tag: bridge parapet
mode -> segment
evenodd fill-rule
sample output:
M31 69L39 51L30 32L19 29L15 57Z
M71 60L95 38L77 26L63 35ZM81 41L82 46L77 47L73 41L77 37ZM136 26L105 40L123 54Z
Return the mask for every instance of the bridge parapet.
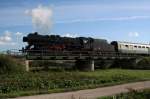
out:
M124 58L128 59L133 58L135 58L139 56L135 54L123 54L111 52L90 52L86 51L82 52L78 52L66 51L60 52L54 51L56 52L52 51L54 52L42 53L29 53L26 55L26 59L29 60L40 60L38 59L43 60L71 60L82 59L86 60L84 59L92 59L96 60L103 59L113 59L118 58L122 59Z

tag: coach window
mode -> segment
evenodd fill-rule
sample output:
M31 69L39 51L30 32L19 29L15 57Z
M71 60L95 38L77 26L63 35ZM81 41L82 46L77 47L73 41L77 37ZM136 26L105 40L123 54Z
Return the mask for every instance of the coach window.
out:
M136 48L137 48L137 46L133 46Z
M128 45L125 45L125 47L128 47Z
M145 46L142 46L142 48L145 48Z
M138 48L141 48L141 46L138 46Z

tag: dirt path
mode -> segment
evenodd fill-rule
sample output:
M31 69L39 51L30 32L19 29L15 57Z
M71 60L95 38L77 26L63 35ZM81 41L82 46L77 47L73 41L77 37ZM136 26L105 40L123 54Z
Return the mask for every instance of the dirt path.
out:
M29 96L14 98L12 99L96 99L97 97L106 96L117 94L123 92L127 92L128 90L128 88L137 89L141 89L150 88L150 81L145 81L141 82L131 83L119 85L107 87L92 89L82 90L71 92L59 93L47 94L41 95Z

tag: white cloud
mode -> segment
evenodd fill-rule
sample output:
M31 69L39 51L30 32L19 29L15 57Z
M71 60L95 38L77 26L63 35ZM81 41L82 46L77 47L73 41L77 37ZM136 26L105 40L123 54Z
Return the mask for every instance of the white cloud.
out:
M13 42L12 37L12 33L9 31L5 31L3 36L0 36L0 45L15 45L17 43Z
M5 31L3 36L0 37L0 42L10 42L12 40L11 36L11 32L7 31Z
M16 32L15 35L18 36L22 36L24 34L20 32Z
M88 10L93 11L97 10L95 11L104 11L102 12L111 11L117 11L115 10L123 11L127 11L132 10L137 11L141 10L140 11L142 10L143 11L147 10L146 11L148 10L149 12L150 8L149 4L137 4L139 5L132 4L126 3L128 4L123 3L119 5L117 3L113 3L107 4L109 3L105 4L101 3L102 4L98 3L96 4L82 4L78 5L80 4L76 5L77 4L71 5L67 5L55 6L56 9L59 10L63 11L67 9L70 9L75 11L77 10L84 11Z
M49 7L44 7L40 5L38 7L30 10L26 10L25 12L26 14L31 16L32 18L32 22L35 29L35 31L45 34L47 34L49 31L50 33L50 31L52 24L52 9Z
M123 17L108 17L96 18L82 19L66 20L67 21L58 21L55 23L72 23L85 22L91 22L104 21L123 21L130 20L143 19L150 19L150 16L125 16Z
M79 36L77 34L67 33L62 36L67 37L72 37L73 38Z
M138 37L139 35L139 33L137 32L129 32L128 35L130 37Z

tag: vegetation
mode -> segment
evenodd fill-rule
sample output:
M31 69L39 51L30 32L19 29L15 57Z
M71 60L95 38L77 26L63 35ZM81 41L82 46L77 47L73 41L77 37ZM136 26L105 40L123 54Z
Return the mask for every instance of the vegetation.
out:
M5 74L3 73L7 74L5 73L10 73L23 72L25 70L23 65L20 63L22 62L20 62L16 59L10 56L6 55L0 54L0 74Z
M112 65L111 69L112 68L116 68L129 69L136 69L132 67L136 67L136 63L135 60L127 59L116 59Z
M138 69L149 69L150 71L150 57L146 57L144 58L138 62L135 68Z
M129 69L139 69L146 70L150 70L150 57L145 57L141 59L140 58L136 64L136 61L135 60L127 59L121 59L115 60L111 67L109 68L116 68Z
M146 89L142 91L138 91L130 89L130 92L126 93L124 93L114 96L107 97L99 98L97 99L149 99L150 97L150 89Z
M27 73L11 74L6 74L0 75L0 96L3 97L13 97L23 95L30 95L44 93L48 93L66 91L82 89L93 88L102 86L118 84L123 83L136 81L143 80L150 80L150 71L148 70L127 70L115 69L111 69L109 70L98 70L94 72L90 72L68 71L58 72L54 71L40 72L31 72Z
M98 60L96 61L95 62L95 67L101 69L108 69L112 68L113 62L115 61L111 60Z
M107 70L97 70L94 72L84 72L73 70L75 71L68 71L62 70L56 71L48 70L49 62L44 63L44 62L33 63L32 65L36 67L37 65L41 66L45 65L44 69L47 71L43 71L35 72L37 71L28 72L24 72L24 67L21 61L17 59L10 56L4 55L0 55L0 98L5 97L14 97L22 95L31 95L35 94L48 93L66 91L82 89L93 88L103 86L119 84L123 83L130 82L145 80L150 80L150 70L132 70L112 69L108 69L110 70L106 69L109 68L110 64L106 64L105 66L109 65L108 67L104 67L102 68ZM149 59L145 58L147 59L143 59L144 61L141 60L141 64L139 61L139 65L144 64L144 62L149 64ZM102 62L97 64L107 63L108 62L103 61ZM54 62L53 65L57 65ZM148 68L150 65L147 65Z

